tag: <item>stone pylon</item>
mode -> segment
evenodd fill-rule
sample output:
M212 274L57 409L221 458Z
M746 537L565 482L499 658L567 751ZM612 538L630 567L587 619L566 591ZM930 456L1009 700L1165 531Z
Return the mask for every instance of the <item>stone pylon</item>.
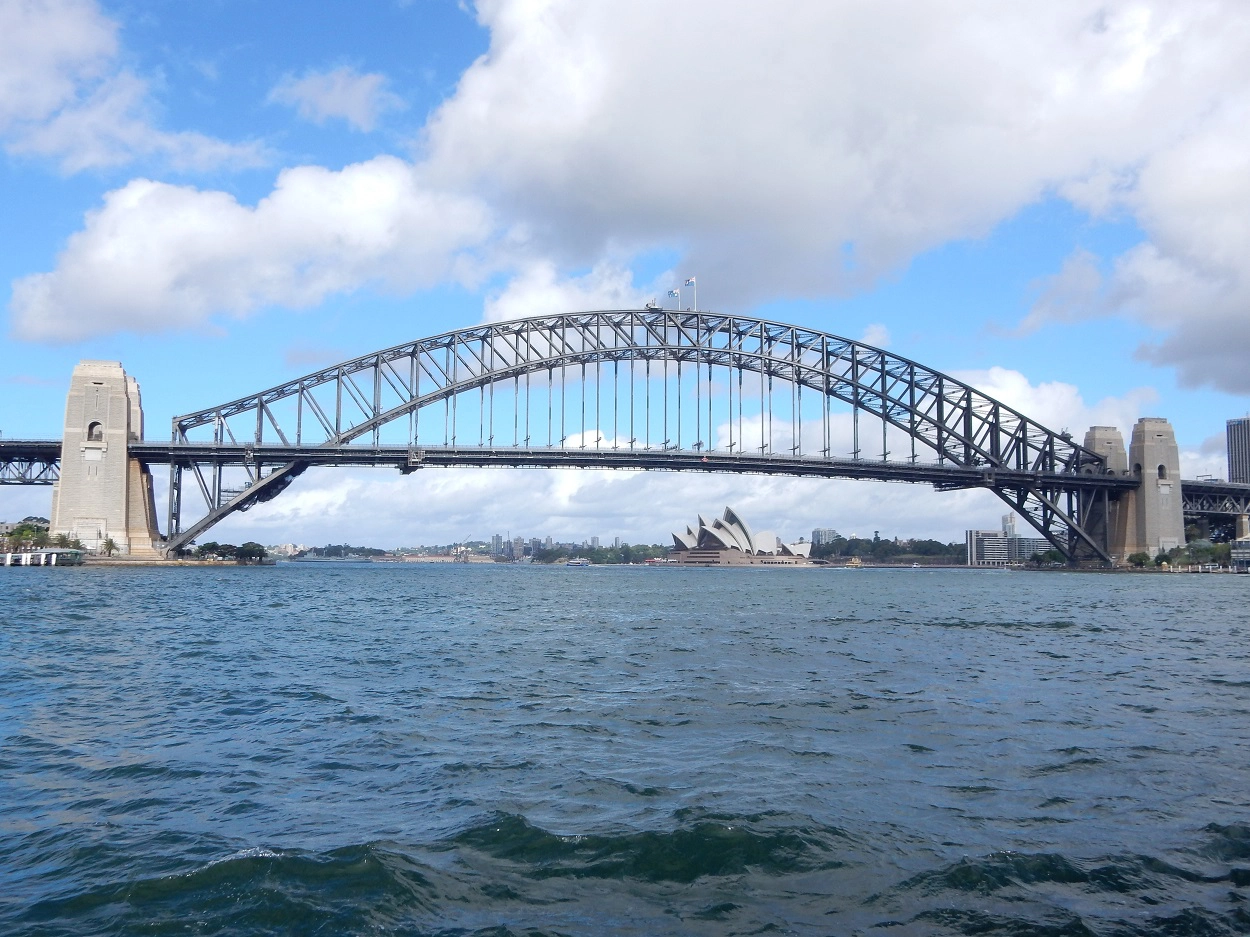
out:
M1166 419L1147 417L1139 420L1134 427L1129 448L1126 452L1121 433L1115 427L1094 426L1086 433L1084 446L1106 457L1108 473L1138 478L1140 487L1122 495L1118 501L1111 503L1107 520L1108 546L1114 564L1123 565L1132 553L1146 553L1152 558L1185 543L1183 508L1180 485L1179 453L1172 427Z
M1088 527L1105 532L1108 552L1114 565L1124 565L1126 556L1125 549L1130 512L1126 498L1106 502L1107 516L1090 517ZM1106 459L1107 473L1122 477L1128 473L1127 454L1122 434L1118 428L1111 426L1093 426L1087 432L1083 441L1084 447L1101 455ZM1093 509L1096 514L1101 515L1102 505L1096 502Z
M1129 472L1141 480L1140 488L1130 494L1128 503L1133 511L1126 539L1126 553L1145 552L1152 557L1185 544L1185 537L1178 448L1172 427L1166 419L1145 417L1138 420L1133 430L1129 451Z
M74 369L67 399L59 480L52 495L51 535L64 534L82 541L89 550L101 550L106 540L113 539L119 553L147 557L159 557L160 534L157 526L151 474L146 467L128 456L128 443L143 439L143 414L137 380L127 375L119 362L82 360Z

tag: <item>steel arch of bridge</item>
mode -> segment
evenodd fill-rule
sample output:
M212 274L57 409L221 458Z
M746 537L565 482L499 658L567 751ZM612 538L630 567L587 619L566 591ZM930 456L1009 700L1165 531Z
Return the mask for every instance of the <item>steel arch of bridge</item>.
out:
M572 465L772 472L930 481L940 488L989 486L1071 560L1088 557L1108 561L1105 524L1107 499L1130 483L1108 477L1103 457L950 376L873 346L818 331L749 317L650 308L553 315L470 327L384 349L214 407L173 418L168 550L177 550L224 517L274 497L308 466L341 452L340 464L353 464L353 453L382 450L384 428L408 420L408 467L437 463L436 448L459 464ZM580 382L583 432L590 368L594 372L596 408L604 367L614 379L612 460L589 458L584 433L574 448L562 419L559 444L551 434L557 374L563 418L566 389ZM852 459L836 459L831 452L831 405L850 405L855 424ZM546 375L548 446L532 446L530 393L533 377ZM513 446L495 446L494 393L508 388L515 403ZM786 453L774 452L773 417L788 393L799 442ZM682 368L694 369L696 439L682 445ZM862 459L858 429L861 412L881 422L882 460ZM817 393L823 416L818 440L803 453L803 391ZM208 513L183 527L184 480L189 472L205 501ZM422 413L442 407L443 446L419 446ZM728 443L713 421L713 373L719 370L728 406ZM742 412L750 374L752 402L758 392L760 436L747 440ZM651 442L653 394L657 380L663 382L665 439ZM891 427L910 438L909 462L889 462L887 433ZM623 446L619 436L621 366L628 368L629 433ZM461 443L458 432L472 429L471 394L477 393L479 437L476 446ZM933 459L934 472L911 479L899 466L919 467L917 444ZM676 371L677 437L668 434L669 387ZM248 475L241 489L222 481L222 469L241 465ZM646 440L637 439L635 415L647 407ZM526 410L524 443L518 434L523 380ZM597 414L595 453L603 438ZM484 422L489 393L492 430ZM702 423L705 374L707 423ZM460 400L470 412L458 421Z

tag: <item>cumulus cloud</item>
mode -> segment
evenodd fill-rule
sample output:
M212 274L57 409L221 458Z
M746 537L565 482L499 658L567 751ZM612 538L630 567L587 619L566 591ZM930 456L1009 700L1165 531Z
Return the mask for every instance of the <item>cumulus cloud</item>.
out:
M200 169L222 165L254 165L263 159L262 149L254 144L231 144L194 132L167 132L154 126L148 82L117 64L117 25L101 12L94 0L12 0L0 5L0 139L11 153L55 159L66 172L125 164L139 157L157 157L178 169Z
M409 165L393 157L380 157L334 172L311 165L283 171L272 193L253 207L240 204L229 194L140 179L110 193L60 255L55 272L27 276L14 283L12 305L14 331L22 338L64 341L125 329L156 331L200 326L214 312L242 316L272 302L296 307L317 303L331 293L371 284L394 290L409 290L461 275L462 249L480 243L489 231L489 215L476 200L424 190Z
M861 341L869 345L881 348L885 348L889 346L891 340L891 336L888 328L884 324L874 323L866 327L861 337Z
M492 37L491 51L471 68L428 128L432 164L448 178L485 189L533 223L535 237L571 256L616 240L648 245L677 238L688 244L690 261L723 289L719 304L777 293L813 294L860 285L926 248L953 238L976 236L1054 186L1107 173L1106 167L1132 163L1192 123L1195 92L1208 97L1226 84L1227 72L1208 62L1183 75L1179 66L1206 46L1231 68L1224 23L1211 9L1073 2L1047 8L887 3L865 6L639 2L622 6L558 2L515 4L498 0L477 8ZM638 68L640 54L666 68Z
M530 261L503 289L488 297L485 306L486 321L501 321L516 318L582 310L640 308L645 301L645 292L635 286L632 273L628 268L604 260L583 276L561 277L554 263L549 260Z
M1079 443L1088 427L1095 425L1117 426L1128 442L1133 424L1159 399L1158 391L1149 387L1136 388L1121 396L1104 398L1092 404L1087 404L1075 385L1057 381L1034 384L1022 372L996 366L988 369L956 371L951 374L993 398L1014 408L1050 429L1057 431L1068 430Z
M376 127L379 118L384 112L404 109L405 103L399 96L387 90L387 79L380 73L361 74L349 67L340 67L327 72L308 72L303 77L285 76L270 93L269 101L295 107L300 117L321 124L332 118L343 119L356 130L368 132Z

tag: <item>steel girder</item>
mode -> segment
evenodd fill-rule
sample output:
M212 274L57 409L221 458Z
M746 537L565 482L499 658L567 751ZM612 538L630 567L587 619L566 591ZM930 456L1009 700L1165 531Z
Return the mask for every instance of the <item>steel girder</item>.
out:
M775 380L801 394L804 388L852 407L900 430L916 442L932 452L938 464L981 471L979 486L991 488L1072 560L1085 555L1108 561L1104 534L1088 524L1098 497L1087 483L1107 472L1102 457L957 379L884 350L835 335L749 317L648 309L564 314L477 326L387 348L214 407L174 418L173 445L190 444L196 432L211 432L211 442L224 450L248 443L260 452L270 445L303 449L340 447L352 443L379 446L382 428L405 417L414 423L424 407L455 401L460 394L538 374L559 374L563 386L571 370L606 363L633 362L658 363L666 375L670 364L723 369L767 378L769 408ZM171 461L169 549L176 549L228 514L273 497L310 464L299 459L268 465L257 459L243 462L248 481L241 489L229 490L221 482L222 459ZM183 471L191 470L209 514L185 529L181 527ZM1040 480L1030 485L998 480L998 473L1028 473ZM453 415L447 444L457 445ZM826 426L824 456L830 458Z
M0 485L53 485L59 480L59 467L62 447L61 440L0 440Z
M1200 481L1185 481L1182 486L1182 509L1184 514L1194 516L1234 516L1250 514L1250 485L1234 483L1198 480Z

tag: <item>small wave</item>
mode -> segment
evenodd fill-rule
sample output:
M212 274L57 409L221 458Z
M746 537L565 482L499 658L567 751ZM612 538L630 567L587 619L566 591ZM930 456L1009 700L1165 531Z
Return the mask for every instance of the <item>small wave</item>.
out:
M447 843L448 848L470 848L525 867L526 874L536 878L629 878L652 882L664 881L689 883L706 876L730 876L753 870L775 875L841 867L842 863L831 857L829 847L809 831L786 830L758 831L744 825L708 820L669 831L649 831L615 834L557 835L530 824L524 816L500 813L487 822L465 830Z
M1210 878L1148 856L1115 856L1096 864L1081 863L1058 854L1032 854L1004 852L980 858L966 858L950 866L916 875L897 885L898 890L930 894L945 891L970 892L987 894L1010 888L1049 883L1081 886L1092 892L1132 893L1181 883L1218 882L1223 878Z
M1203 855L1222 860L1250 859L1250 824L1238 824L1222 825L1211 823L1202 829L1208 836L1210 841L1200 850Z
M18 920L35 928L34 933L101 933L134 927L150 933L183 932L189 919L196 921L197 932L232 934L348 933L384 932L433 909L436 895L431 870L398 853L370 844L346 847L316 855L252 847L211 861L190 871L110 885L33 904Z

